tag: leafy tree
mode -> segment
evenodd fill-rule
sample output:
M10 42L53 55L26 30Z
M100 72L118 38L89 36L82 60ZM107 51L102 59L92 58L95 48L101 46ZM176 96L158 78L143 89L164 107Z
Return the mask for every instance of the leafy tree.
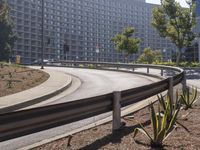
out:
M174 0L161 0L161 5L153 9L153 11L152 26L156 28L161 36L169 39L177 46L178 50L176 60L176 65L179 65L180 60L182 56L183 50L183 49L191 44L195 37L195 35L192 31L196 23L195 14L195 6L192 2L191 0L187 0L187 2L189 6L189 8L182 8L179 3Z
M160 62L161 60L161 54L160 50L153 50L150 48L145 48L143 53L139 56L138 61L138 62L143 63L151 64L156 61Z
M6 1L4 0L0 0L0 61L8 61L9 57L11 53L11 50L14 45L14 42L16 38L16 35L14 31L13 30L13 25L9 17L9 9Z
M115 45L115 49L119 52L123 53L125 57L126 60L130 54L133 54L138 52L140 40L139 38L133 38L134 28L128 27L126 28L125 28L123 32L121 34L117 34L116 36L112 38L112 42L113 41Z

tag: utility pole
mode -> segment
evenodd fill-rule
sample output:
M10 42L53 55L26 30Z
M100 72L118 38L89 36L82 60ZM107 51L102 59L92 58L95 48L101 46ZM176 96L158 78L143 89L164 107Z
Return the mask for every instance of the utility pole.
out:
M198 40L198 58L200 64L200 37Z
M97 63L99 60L99 51L100 53L99 44L99 34L98 23L98 19L99 19L97 15L97 23L96 21L97 25L97 36L96 47L95 52L96 50Z
M42 43L42 47L41 58L41 69L44 69L44 0L42 0L42 41L41 39Z

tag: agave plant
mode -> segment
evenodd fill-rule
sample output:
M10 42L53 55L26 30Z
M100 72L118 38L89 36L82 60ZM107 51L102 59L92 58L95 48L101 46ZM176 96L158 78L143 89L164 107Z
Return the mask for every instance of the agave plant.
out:
M188 88L184 90L183 91L181 97L181 102L184 106L184 107L186 110L190 108L192 108L193 104L197 101L197 88L192 88L194 87L190 88L192 89ZM193 92L190 92L191 91Z
M7 85L9 89L12 88L12 81L11 80L7 80Z
M158 100L163 110L163 112L166 112L167 116L167 117L168 120L166 121L170 122L173 116L173 113L177 110L179 110L181 106L180 101L178 94L178 90L176 93L176 97L175 101L171 100L169 95L168 93L165 97L161 94L157 96L158 98Z
M175 124L177 117L178 113L180 109L175 110L172 114L172 117L169 123L167 120L168 120L167 110L166 112L165 110L163 115L161 111L160 112L160 107L158 104L158 112L156 113L153 105L150 106L151 124L153 132L153 136L151 136L149 132L140 124L141 128L136 128L134 131L134 138L138 133L138 131L142 132L148 139L149 137L150 142L152 147L162 147L163 143L172 132L175 128L176 127ZM169 109L169 102L166 106L166 110Z

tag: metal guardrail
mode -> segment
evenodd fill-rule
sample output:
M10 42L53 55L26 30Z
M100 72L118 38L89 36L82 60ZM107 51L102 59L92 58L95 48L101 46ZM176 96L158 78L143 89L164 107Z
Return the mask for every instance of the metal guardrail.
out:
M106 69L116 67L117 69L122 68L138 68L147 68L147 73L149 73L149 69L161 69L161 75L163 75L163 70L171 70L176 72L176 75L158 82L143 86L119 92L115 92L95 97L88 98L70 102L37 108L32 109L0 114L0 141L3 141L29 134L48 129L70 123L102 114L108 112L113 111L113 129L117 129L120 128L120 108L138 102L155 95L166 90L169 90L169 88L174 86L181 82L185 85L185 78L184 71L179 68L162 66L148 65L138 65L122 64L104 63L94 62L96 63L88 62L54 62L56 63L60 63L65 66L67 65L69 66L88 67L88 65L92 64L94 68L102 68ZM173 91L172 89L169 91Z

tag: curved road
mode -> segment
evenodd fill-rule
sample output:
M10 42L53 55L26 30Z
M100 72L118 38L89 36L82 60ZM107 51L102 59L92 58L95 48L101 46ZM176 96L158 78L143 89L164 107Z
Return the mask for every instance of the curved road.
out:
M70 68L66 68L60 67L62 68L55 67L51 67L47 68L46 66L47 69L51 69L65 72L79 78L81 80L81 84L80 87L72 87L74 86L73 84L71 88L75 88L76 90L69 93L61 98L56 99L54 98L41 104L40 104L36 106L46 105L50 105L58 103L64 103L62 102L72 101L85 98L91 97L108 93L115 91L119 91L132 88L137 87L148 84L159 80L151 77L150 77L139 75L121 72L111 71L100 70L88 69ZM78 82L76 81L72 80L75 82Z
M81 84L80 87L74 87L78 84L74 83L73 83L71 88L75 88L72 90L67 95L60 97L62 98L47 100L46 102L39 104L35 105L35 107L37 106L50 105L63 102L75 100L82 98L86 98L88 97L95 96L107 93L118 90L122 90L140 86L148 84L158 80L158 79L127 73L110 71L95 70L87 69L64 68L49 67L48 69L52 69L65 72L73 75L77 77L81 80ZM97 120L107 117L110 114L107 114L107 115L95 117L75 123L70 124L58 127L44 131L29 135L15 139L3 142L0 143L0 149L7 150L12 150L21 148L35 143L40 141L60 135L81 127L91 123ZM73 80L73 82L77 82L79 81Z

